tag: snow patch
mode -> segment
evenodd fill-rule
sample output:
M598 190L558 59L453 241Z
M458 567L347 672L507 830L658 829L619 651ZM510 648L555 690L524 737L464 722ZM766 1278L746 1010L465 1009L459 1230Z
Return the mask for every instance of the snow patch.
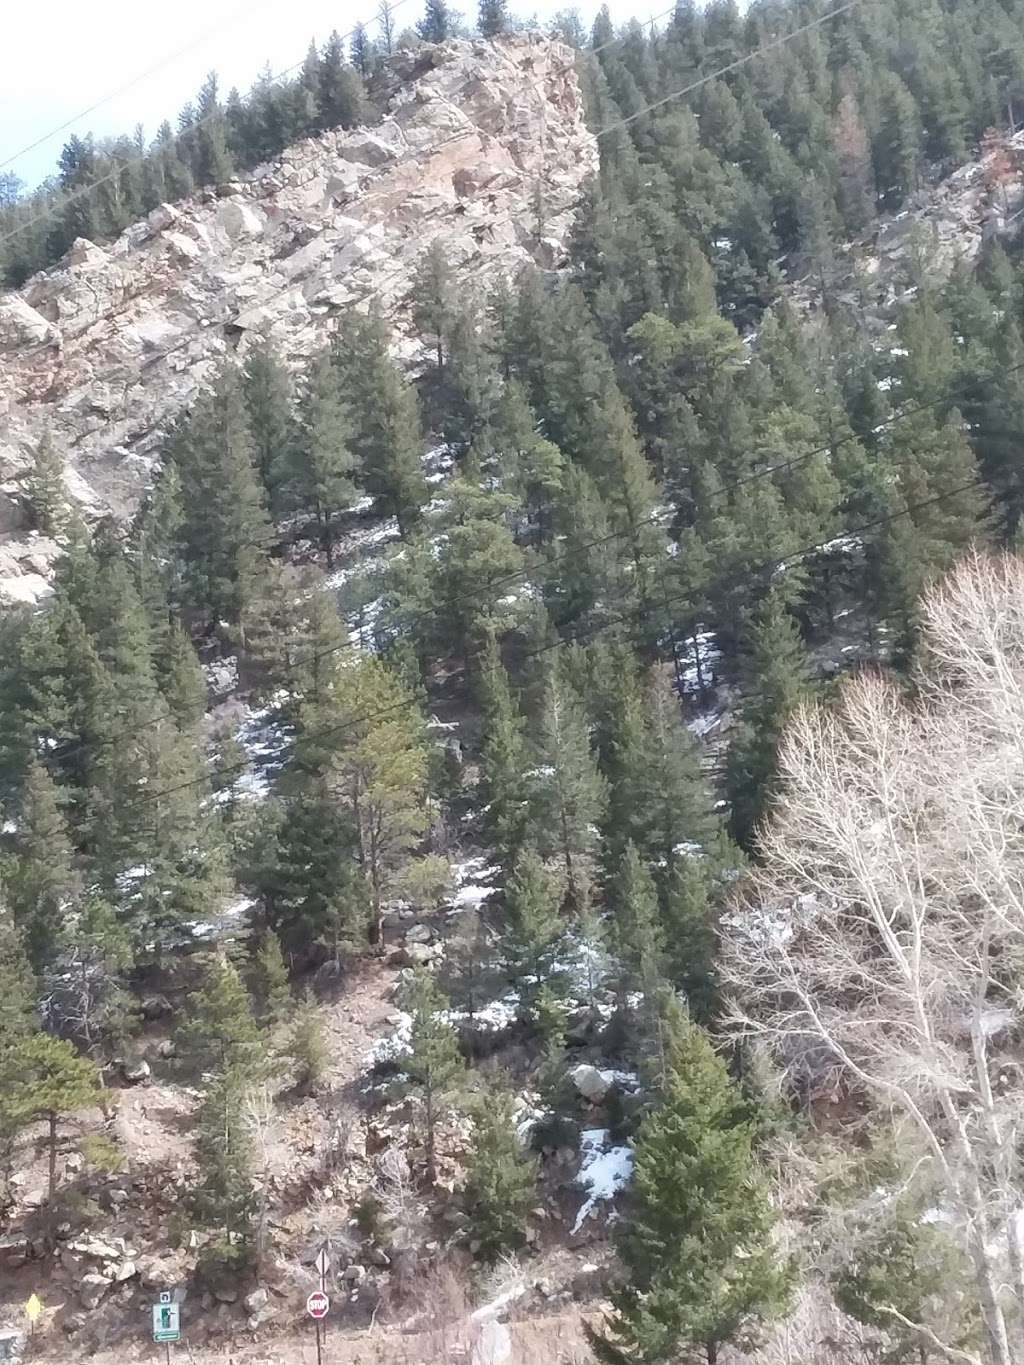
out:
M600 1202L609 1202L628 1185L633 1175L634 1151L629 1145L611 1146L608 1129L587 1129L581 1133L581 1164L575 1183L586 1192L587 1196L578 1213L570 1235L576 1234Z

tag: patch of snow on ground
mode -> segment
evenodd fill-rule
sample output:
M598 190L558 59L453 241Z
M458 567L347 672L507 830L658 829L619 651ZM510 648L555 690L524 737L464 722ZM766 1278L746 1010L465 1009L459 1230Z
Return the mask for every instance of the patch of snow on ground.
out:
M256 903L253 899L241 896L230 902L211 920L192 922L187 926L194 940L205 941L215 940L220 942L245 936L249 929L249 913Z
M581 1134L581 1164L575 1183L586 1192L587 1196L578 1213L570 1235L576 1234L600 1202L609 1202L628 1185L632 1177L634 1164L634 1152L631 1146L609 1146L609 1129L586 1129Z
M251 770L240 773L230 786L216 795L221 804L230 799L262 800L268 795L273 780L283 768L292 739L291 729L280 721L280 698L275 698L270 705L257 709L247 708L237 732L237 738L251 765Z
M453 913L471 906L479 906L497 889L485 883L484 879L496 876L501 870L496 866L488 865L485 857L478 856L453 865L452 872L458 889L452 899Z
M367 1055L366 1062L369 1067L397 1061L403 1057L408 1056L411 1050L411 1035L413 1020L411 1015L404 1011L398 1011L399 1021L393 1032L384 1038L377 1040Z

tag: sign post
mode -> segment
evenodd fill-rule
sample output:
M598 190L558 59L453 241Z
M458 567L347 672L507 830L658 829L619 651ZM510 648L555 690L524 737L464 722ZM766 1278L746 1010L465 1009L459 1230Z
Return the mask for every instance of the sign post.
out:
M154 1342L165 1344L166 1354L166 1362L170 1363L170 1343L180 1341L180 1305L172 1301L172 1293L165 1291L160 1293L159 1302L152 1305L152 1332Z
M308 1315L315 1321L317 1353L317 1365L322 1365L322 1349L321 1322L326 1316L329 1310L330 1302L328 1295L324 1290L313 1291L308 1297L306 1305Z
M34 1336L37 1322L45 1306L34 1291L25 1304L24 1310L30 1324L30 1333Z

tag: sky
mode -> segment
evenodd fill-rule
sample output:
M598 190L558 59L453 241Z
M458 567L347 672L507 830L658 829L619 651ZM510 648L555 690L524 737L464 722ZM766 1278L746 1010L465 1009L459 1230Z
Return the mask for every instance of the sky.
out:
M3 79L0 88L0 173L14 172L30 187L53 171L63 142L74 132L100 136L131 132L140 121L149 139L164 117L173 121L179 109L198 91L208 71L217 70L225 93L234 85L244 92L268 61L275 75L301 61L312 36L321 43L335 27L343 34L376 10L376 0L231 0L176 0L171 4L140 5L138 0L103 0L87 5L78 0L52 0L49 4L15 3L5 15ZM659 0L642 0L639 8L625 0L611 0L609 7L617 23L635 16L645 19ZM411 26L420 16L423 0L395 0L397 28ZM571 4L573 0L527 0L541 22ZM580 0L577 7L588 24L598 8L598 0ZM71 119L72 123L29 152L21 150ZM471 19L476 0L465 0L466 17ZM78 119L80 112L101 101L103 106Z

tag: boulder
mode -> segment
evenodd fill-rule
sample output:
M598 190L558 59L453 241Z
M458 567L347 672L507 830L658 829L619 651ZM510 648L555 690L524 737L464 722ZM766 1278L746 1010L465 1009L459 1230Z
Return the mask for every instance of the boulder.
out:
M17 1328L0 1327L0 1362L16 1362L22 1359L26 1350L27 1343L25 1334Z
M438 957L440 951L437 945L431 945L413 942L405 945L394 953L390 959L393 965L411 967L428 965Z
M24 346L41 344L59 339L60 333L51 323L24 300L13 294L9 294L0 299L0 351L11 350Z
M421 923L412 925L405 933L405 941L406 945L413 944L426 944L431 942L433 936L430 927Z
M612 1084L611 1079L594 1066L583 1064L576 1066L569 1074L573 1084L578 1093L590 1103L599 1104L606 1098Z
M365 1267L360 1264L352 1264L343 1271L341 1277L344 1282L351 1285L358 1285L365 1279L367 1272Z
M83 1277L79 1286L78 1295L83 1308L90 1310L97 1308L111 1287L111 1281L104 1276L95 1272L89 1272Z
M258 1314L269 1302L269 1291L261 1285L243 1299L243 1306L249 1315Z
M238 1289L233 1285L221 1284L213 1287L212 1292L215 1299L222 1304L232 1304L238 1301L239 1295Z
M23 1234L9 1234L0 1238L0 1265L9 1270L20 1268L30 1259L32 1249L30 1239Z
M121 1073L126 1083L131 1084L137 1084L148 1082L151 1077L151 1068L148 1062L142 1058L125 1060L121 1066Z

